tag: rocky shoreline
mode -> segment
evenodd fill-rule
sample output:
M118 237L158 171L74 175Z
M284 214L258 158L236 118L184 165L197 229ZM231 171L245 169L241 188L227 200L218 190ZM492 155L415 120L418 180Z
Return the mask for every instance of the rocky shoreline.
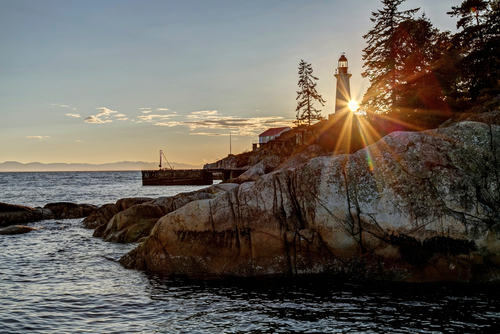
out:
M244 276L318 274L345 274L360 278L412 282L454 281L475 282L500 282L500 113L496 112L444 128L420 132L394 132L372 145L353 154L330 154L314 144L290 158L261 154L259 159L253 159L248 171L230 183L219 184L194 192L159 198L130 198L96 208L90 208L83 205L50 205L35 209L12 206L9 214L0 203L0 227L9 217L16 225L22 215L40 220L46 217L87 215L82 225L94 229L94 236L112 242L138 242L138 246L119 261L125 267L167 274L228 276Z

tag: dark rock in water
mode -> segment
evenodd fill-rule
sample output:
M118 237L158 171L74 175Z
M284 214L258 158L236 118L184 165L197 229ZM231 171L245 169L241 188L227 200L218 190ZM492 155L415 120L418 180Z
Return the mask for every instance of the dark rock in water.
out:
M39 221L45 219L50 219L55 218L50 210L39 208L33 208L24 206L8 204L4 203L0 203L0 226L5 226L17 224L22 224Z
M349 155L318 156L309 160L286 164L252 182L246 182L215 197L191 202L160 218L144 242L119 260L126 267L168 274L203 274L240 276L291 275L313 273L347 274L361 278L416 282L443 281L500 281L500 126L495 124L496 118L490 115L486 122L460 122L445 128L421 132L394 132L371 146Z
M0 229L0 235L12 235L28 233L34 230L37 230L37 228L27 227L29 226L14 225L13 225L3 228Z
M74 219L86 217L99 208L95 205L85 204L78 204L66 202L58 202L56 203L50 203L44 206L44 210L45 209L51 210L54 215L55 219Z
M100 206L89 204L79 204L79 205L82 209L82 213L83 217L87 217L97 210L99 207Z
M113 216L119 212L118 207L114 204L105 204L92 213L82 222L84 227L90 229L95 229L102 225L106 225Z
M100 229L93 233L98 233L99 236L104 230L106 225L117 213L135 205L150 202L154 200L153 198L141 197L136 198L126 198L118 200L115 204L106 204L102 206L93 212L82 222L84 227L90 229Z

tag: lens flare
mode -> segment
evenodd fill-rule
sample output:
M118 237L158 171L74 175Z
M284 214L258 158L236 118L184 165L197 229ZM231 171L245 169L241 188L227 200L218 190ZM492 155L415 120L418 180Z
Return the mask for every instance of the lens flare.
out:
M348 105L349 109L354 112L358 110L358 103L356 101L352 100L348 103Z

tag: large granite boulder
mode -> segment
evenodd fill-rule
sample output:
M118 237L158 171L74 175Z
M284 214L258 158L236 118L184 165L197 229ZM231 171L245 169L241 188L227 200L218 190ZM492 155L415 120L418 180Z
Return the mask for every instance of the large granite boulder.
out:
M161 197L155 200L140 204L134 205L126 209L115 214L106 225L101 228L95 230L94 237L101 237L105 240L114 242L125 243L135 242L148 235L155 224L162 217L193 201L214 198L221 193L238 186L234 184L222 184L213 186L193 192L179 194L171 197Z
M271 156L263 159L263 160L252 166L242 174L235 179L234 182L239 184L251 181L255 181L262 176L272 171L282 163L281 159L277 156Z
M93 229L99 229L97 233L101 233L104 231L105 227L111 219L117 213L135 205L144 203L149 202L154 200L153 198L143 197L139 197L135 198L126 198L118 200L115 204L105 204L96 210L92 212L89 216L84 219L82 223L84 228Z
M54 217L51 211L46 209L40 208L34 208L23 206L4 203L0 203L0 227L5 226L17 224L24 224L38 221L46 219L53 219Z
M146 240L120 260L123 266L167 274L202 274L247 276L314 273L342 273L361 277L415 282L448 280L461 281L483 281L498 280L500 276L500 126L476 122L461 122L445 128L423 132L394 132L376 143L351 155L319 156L296 168L286 168L260 177L257 181L244 183L212 199L194 201L160 218Z

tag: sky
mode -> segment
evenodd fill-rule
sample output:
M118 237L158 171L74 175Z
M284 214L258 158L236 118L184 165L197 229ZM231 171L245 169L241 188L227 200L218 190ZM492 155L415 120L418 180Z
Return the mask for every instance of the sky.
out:
M325 117L334 110L337 60L344 51L349 63L352 98L360 101L369 83L362 76L362 50L367 46L362 36L372 29L371 12L382 8L380 1L374 0L245 0L215 1L205 0L162 1L133 0L0 0L0 163L7 161L53 163L85 163L98 164L122 161L155 161L161 148L169 161L200 165L216 161L228 155L250 150L260 133L271 127L288 126L295 118L298 75L298 65L301 59L312 64L319 94L327 101L324 107L317 105ZM400 9L420 7L439 29L455 31L455 20L445 13L461 0L407 0Z

